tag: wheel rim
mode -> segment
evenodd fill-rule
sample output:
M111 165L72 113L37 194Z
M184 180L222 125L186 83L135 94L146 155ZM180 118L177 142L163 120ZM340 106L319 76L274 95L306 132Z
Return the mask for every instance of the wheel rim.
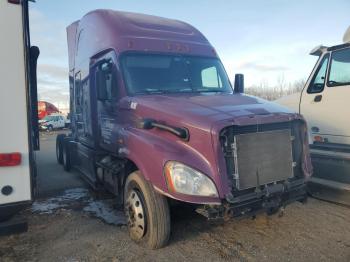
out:
M144 235L146 231L145 224L145 215L143 203L141 199L140 193L134 190L131 190L128 195L125 206L128 226L131 234L133 234L137 239L141 239Z

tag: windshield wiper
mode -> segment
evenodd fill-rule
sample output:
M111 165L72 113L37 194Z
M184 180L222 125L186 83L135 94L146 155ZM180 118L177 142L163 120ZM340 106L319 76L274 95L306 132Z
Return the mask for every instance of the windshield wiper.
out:
M224 90L218 90L198 88L198 89L187 88L177 89L154 89L150 88L140 91L134 93L138 95L147 94L166 94L185 93L222 93L226 91Z
M180 89L166 89L165 88L164 93L185 93L192 92L194 91L190 88L184 88Z
M349 85L350 83L350 82L340 82L332 80L327 83L333 86L334 85Z
M159 94L176 93L186 93L195 92L190 88L185 88L181 89L147 89L140 91L134 93L136 94Z
M341 83L333 80L332 80L328 82L329 84L334 85L340 84Z
M184 88L182 89L167 89L163 90L165 94L166 93L198 93L211 92L220 93L225 92L224 90L220 90L206 89L200 89Z
M144 90L135 92L135 94L139 95L146 94L160 94L164 93L164 90L158 89L146 89Z
M200 89L194 89L194 92L204 93L206 92L221 93L225 92L225 90L220 90L206 89L202 89L198 88Z

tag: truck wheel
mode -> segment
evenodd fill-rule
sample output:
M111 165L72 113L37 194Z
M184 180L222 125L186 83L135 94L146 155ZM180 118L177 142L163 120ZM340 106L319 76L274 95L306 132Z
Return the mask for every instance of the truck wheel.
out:
M47 128L48 131L51 132L53 131L53 126L51 125L50 124Z
M71 164L70 153L68 141L63 141L62 145L63 145L62 155L63 163L63 167L65 171L69 172L71 169Z
M57 134L56 141L56 155L57 161L59 164L63 164L63 141L66 136L65 134L59 134L58 136Z
M130 174L126 180L124 194L124 208L127 220L130 238L138 243L143 244L152 249L157 249L165 246L169 240L170 234L170 213L167 199L163 196L157 193L149 183L144 179L139 171L137 171Z

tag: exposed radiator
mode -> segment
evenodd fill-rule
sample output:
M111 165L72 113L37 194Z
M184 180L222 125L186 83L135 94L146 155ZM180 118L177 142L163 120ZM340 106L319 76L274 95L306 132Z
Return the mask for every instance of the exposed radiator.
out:
M275 182L288 179L289 177L300 178L304 176L302 168L303 142L301 135L305 128L305 122L298 120L287 122L282 122L257 125L240 126L234 125L225 127L220 133L220 141L223 154L226 164L227 175L233 190L232 193L237 196L242 192L254 190L256 187Z
M242 190L288 179L293 176L293 164L292 141L291 129L283 129L281 130L276 130L263 132L239 134L235 135L233 146L234 166L235 171L234 178L237 190Z

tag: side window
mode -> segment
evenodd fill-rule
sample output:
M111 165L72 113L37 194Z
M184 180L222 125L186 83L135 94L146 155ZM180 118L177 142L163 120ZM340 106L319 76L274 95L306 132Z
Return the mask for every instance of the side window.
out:
M98 94L100 98L104 98L100 100L112 100L116 98L117 98L118 91L117 84L116 69L115 65L111 62L106 62L99 66L96 72L96 84L99 94Z
M220 88L222 87L222 83L219 75L217 71L216 67L211 67L204 69L201 71L202 85L203 87L208 88Z
M329 87L346 85L350 85L350 49L348 48L346 49L339 50L337 51L333 51L331 58L330 68L329 73L328 82L327 84Z
M313 77L308 88L307 92L310 93L319 93L323 91L325 84L327 68L329 59L329 55L327 53L322 59L321 63L319 64L318 68Z
M111 71L106 74L106 87L108 100L111 100L116 98L117 96L117 90L116 81L115 72L113 69L116 67L113 67Z

